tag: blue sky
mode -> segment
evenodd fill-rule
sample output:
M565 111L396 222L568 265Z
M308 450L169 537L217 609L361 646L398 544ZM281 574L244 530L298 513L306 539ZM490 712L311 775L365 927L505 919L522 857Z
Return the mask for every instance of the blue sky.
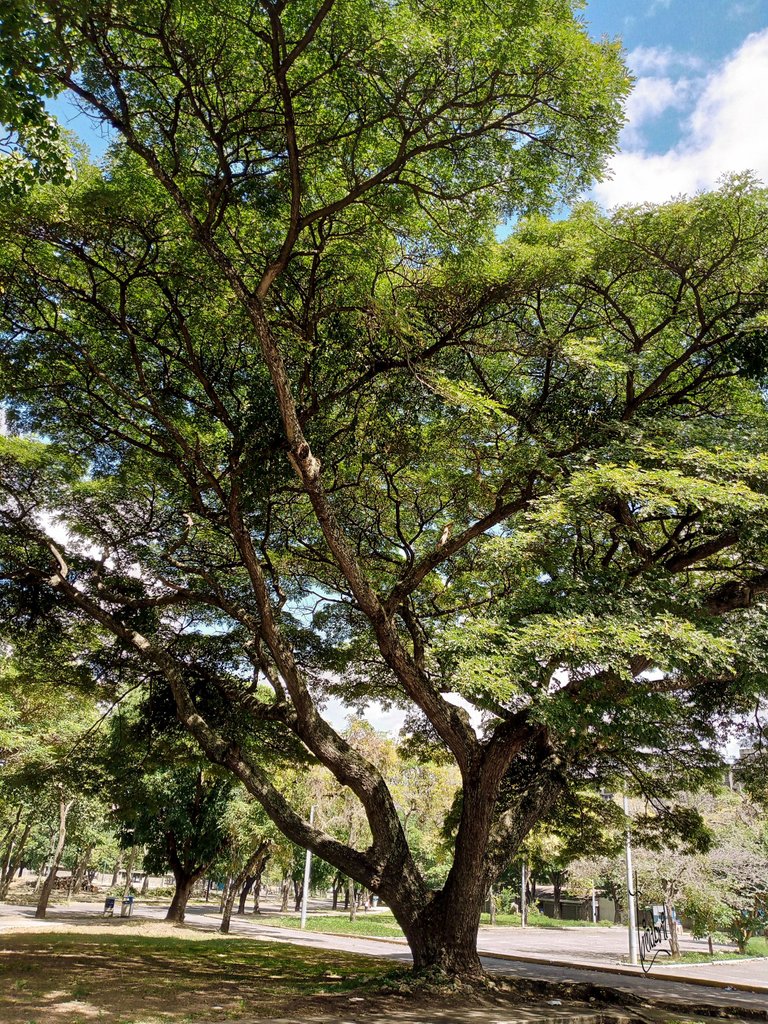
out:
M768 0L587 0L584 15L594 36L621 37L636 83L627 106L628 122L622 136L620 153L612 160L611 179L595 186L594 195L607 208L626 202L661 201L682 193L690 194L713 186L723 173L752 169L763 181L768 181Z

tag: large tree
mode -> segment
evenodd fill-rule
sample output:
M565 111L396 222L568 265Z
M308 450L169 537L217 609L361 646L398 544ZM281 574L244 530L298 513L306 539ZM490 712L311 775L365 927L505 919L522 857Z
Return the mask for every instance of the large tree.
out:
M170 688L181 720L211 759L235 773L286 835L385 899L402 925L418 967L479 974L475 937L485 893L528 834L568 787L601 772L628 770L644 781L636 750L663 751L683 772L707 769L718 725L760 681L763 622L758 596L768 590L764 537L766 416L759 388L766 289L766 196L748 181L734 181L715 196L603 218L588 207L568 221L525 220L505 244L494 241L499 220L570 198L599 171L617 133L626 81L617 45L591 43L568 2L336 3L61 3L44 15L16 0L4 36L6 118L13 127L40 118L40 133L20 131L3 172L10 199L2 215L2 387L14 429L30 439L3 441L3 601L9 623L83 630L94 656L118 670L132 660ZM375 696L410 709L415 745L454 759L462 778L452 866L442 889L432 891L413 858L395 802L377 766L322 718L323 700L339 690L352 702ZM364 850L309 825L255 754L259 742L282 748L295 739L361 801L372 839ZM48 181L27 189L50 133L36 97L66 88L116 140L103 169L42 161ZM449 692L458 691L487 717L480 733Z

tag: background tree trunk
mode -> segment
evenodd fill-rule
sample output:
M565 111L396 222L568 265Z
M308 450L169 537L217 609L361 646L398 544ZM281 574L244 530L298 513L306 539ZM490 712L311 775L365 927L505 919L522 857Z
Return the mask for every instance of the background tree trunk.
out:
M130 848L126 869L126 878L123 893L124 900L130 893L132 885L132 879L136 856L136 846L134 843Z
M237 912L238 916L244 916L246 909L246 905L247 899L254 885L256 879L254 874L246 878L240 891L239 896L238 908Z
M25 824L20 836L15 835L11 837L0 881L0 899L6 899L10 886L17 871L21 866L24 850L33 824L29 819Z
M354 921L356 917L356 897L354 881L351 877L347 882L347 891L346 902L349 909L349 920Z
M247 878L251 878L252 882L256 879L256 868L263 864L269 846L268 842L262 842L253 852L248 860L241 870L233 879L230 885L222 916L220 931L225 934L229 933L233 908L236 895L242 889L247 894L244 884ZM241 896L241 904L244 912L245 898ZM259 872L259 885L260 883L260 870Z
M553 918L556 920L562 920L562 872L556 871L552 873L553 883Z
M67 902L70 902L74 894L80 891L82 886L94 848L91 844L78 859L76 866L71 875L67 896Z
M288 906L290 886L290 876L285 876L281 882L281 913L286 913L288 910Z
M119 878L119 874L122 867L122 857L118 857L115 863L113 871L112 878L110 884L110 888L115 888L118 884Z
M53 852L53 857L49 871L41 890L34 918L41 919L45 918L48 902L55 883L56 874L61 860L66 840L66 826L68 815L75 800L66 801L62 796L60 800L60 817L58 839Z

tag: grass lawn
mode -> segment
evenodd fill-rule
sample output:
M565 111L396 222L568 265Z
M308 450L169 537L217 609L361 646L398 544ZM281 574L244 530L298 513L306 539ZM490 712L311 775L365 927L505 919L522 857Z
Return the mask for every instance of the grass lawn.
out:
M103 930L10 933L0 937L0 1020L5 1024L143 1024L188 1024L198 1020L212 1022L269 1016L310 1016L336 1010L341 1014L354 990L391 972L393 965L385 960L273 943L210 936L204 933L173 934L167 925L122 922L116 927Z
M360 935L360 936L402 938L402 930L391 913L378 911L370 913L359 911L354 922L350 920L347 912L311 914L307 918L306 930L324 932ZM531 913L528 918L529 925L533 927L558 928L574 926L596 927L590 922L564 921L556 921L541 914ZM264 921L270 925L289 928L299 928L299 916L270 917ZM497 914L497 926L520 926L520 914ZM488 914L482 914L481 924L490 925L490 919Z
M707 963L724 960L740 960L752 957L768 957L768 939L764 937L755 937L748 942L746 952L742 954L735 952L727 952L717 951L712 957L708 953L690 952L685 952L677 959L673 961L661 957L657 960L657 964L662 966L666 963L684 964Z

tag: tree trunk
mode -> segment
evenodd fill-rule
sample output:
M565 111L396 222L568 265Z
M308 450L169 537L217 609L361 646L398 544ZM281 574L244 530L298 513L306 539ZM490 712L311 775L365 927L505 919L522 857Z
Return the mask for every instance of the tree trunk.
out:
M289 895L290 887L290 878L286 876L282 879L281 886L281 913L285 914L288 910Z
M186 907L196 881L200 876L200 872L195 872L190 875L180 874L174 874L175 882L175 889L172 901L165 919L168 922L179 924L184 923Z
M339 875L336 875L332 885L332 910L338 910L338 899L341 886L341 880Z
M150 877L148 872L145 872L144 877L142 882L141 893L142 896L146 895L149 889L149 879Z
M223 914L229 895L230 890L232 886L232 877L228 875L225 879L222 890L220 900L220 912Z
M253 852L241 871L234 877L230 885L222 916L220 931L225 934L229 933L232 913L236 896L241 887L246 893L244 883L249 876L253 881L256 877L255 869L263 863L269 844L262 842ZM241 896L243 909L245 900Z
M477 936L485 895L483 890L479 895L470 889L466 894L456 893L451 900L443 900L443 893L439 893L425 909L404 930L411 950L415 971L437 970L449 975L457 975L464 978L482 978L484 974L477 952Z
M256 867L254 873L253 898L253 905L252 912L255 916L260 914L260 898L263 873L270 858L271 854L271 841L267 847L260 862Z
M250 875L245 879L239 895L238 909L237 913L239 917L245 915L247 899L253 887L256 880L255 875Z
M25 823L21 836L13 835L10 840L2 873L0 877L0 899L4 900L7 896L15 874L20 869L24 851L32 826L31 819Z
M294 879L293 881L294 895L294 909L296 913L301 909L303 897L303 890L299 881Z
M123 898L126 898L130 893L132 885L132 879L136 856L136 846L134 843L130 848L127 865L126 866L126 879L123 891Z
M114 888L117 887L119 879L119 875L122 865L122 858L118 857L116 861L114 866L112 878L110 884L110 888Z
M490 925L496 926L497 910L495 895L493 885L489 888L488 899L489 907Z
M553 918L557 920L562 920L562 872L553 872Z
M67 902L70 902L74 894L79 891L82 885L94 847L90 845L78 860L75 869L72 873L68 887Z
M664 907L668 926L670 946L670 950L673 958L678 958L680 954L679 940L676 921L673 913L671 903L667 902Z
M45 919L48 902L55 883L56 874L61 860L66 840L66 828L67 818L75 800L66 801L62 796L59 809L60 817L58 839L53 852L53 857L49 871L42 888L35 913L35 917L39 919Z
M356 896L354 882L353 878L349 878L347 885L347 894L346 903L349 909L349 920L354 921L356 917Z

